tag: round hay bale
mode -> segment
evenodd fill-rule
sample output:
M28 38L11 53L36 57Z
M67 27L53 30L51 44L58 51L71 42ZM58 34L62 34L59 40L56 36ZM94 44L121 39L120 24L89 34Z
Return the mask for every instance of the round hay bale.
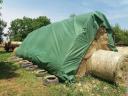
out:
M90 59L89 60L87 64L87 67L88 71L89 71L94 75L103 79L111 81L122 84L125 83L125 77L128 71L128 55L120 54L121 53L110 51L100 50L95 52L94 52Z
M11 41L11 44L18 46L22 44L22 42L16 41Z
M128 47L117 47L118 52L124 54L128 55Z

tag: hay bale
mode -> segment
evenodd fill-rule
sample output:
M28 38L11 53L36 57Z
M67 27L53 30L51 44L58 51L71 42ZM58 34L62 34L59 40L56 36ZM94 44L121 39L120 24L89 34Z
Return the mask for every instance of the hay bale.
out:
M80 77L84 76L87 70L87 68L85 67L87 67L86 63L87 63L89 59L95 51L99 50L100 49L106 50L110 50L108 46L108 37L105 27L101 26L98 30L94 41L92 43L86 54L81 62L76 75L78 76L76 77Z
M101 50L97 50L99 51L94 52L90 59L89 60L88 64L87 62L87 67L88 71L92 73L94 75L103 79L111 81L118 83L125 83L125 78L128 71L128 55L121 54L117 52L109 51Z
M124 54L128 55L128 47L117 47L118 52Z
M23 42L14 41L10 41L4 44L6 45L4 47L6 51L12 51L17 47L19 47L22 43Z
M11 41L11 44L14 45L18 46L22 44L22 42L16 41Z

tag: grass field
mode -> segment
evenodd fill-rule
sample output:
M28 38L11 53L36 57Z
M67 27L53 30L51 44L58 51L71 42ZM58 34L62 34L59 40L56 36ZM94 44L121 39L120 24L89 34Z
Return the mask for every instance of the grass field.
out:
M60 83L56 85L54 85L44 86L42 82L42 78L38 78L34 75L33 71L27 71L21 68L20 68L18 64L14 62L7 62L7 59L12 56L12 53L8 53L6 52L2 49L0 49L0 96L124 96L126 88L121 86L116 86L115 84L104 81L97 78L91 77L92 76L83 77L81 80L71 84L67 83Z

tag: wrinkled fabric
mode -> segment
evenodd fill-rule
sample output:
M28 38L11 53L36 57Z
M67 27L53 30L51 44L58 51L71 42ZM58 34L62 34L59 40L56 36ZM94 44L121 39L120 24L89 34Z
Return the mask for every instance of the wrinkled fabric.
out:
M22 57L26 59L30 60L42 68L48 71L48 72L57 76L62 80L66 80L71 81L75 78L75 73L76 75L77 70L82 59L86 54L88 49L93 41L96 35L96 33L101 24L102 24L106 27L108 34L109 42L108 46L112 49L110 50L116 51L116 50L112 36L112 30L110 25L106 18L102 13L98 12L91 12L93 13L89 13L77 16L71 17L68 19L48 25L49 26L42 27L30 33L26 38L21 45L16 51L17 56Z

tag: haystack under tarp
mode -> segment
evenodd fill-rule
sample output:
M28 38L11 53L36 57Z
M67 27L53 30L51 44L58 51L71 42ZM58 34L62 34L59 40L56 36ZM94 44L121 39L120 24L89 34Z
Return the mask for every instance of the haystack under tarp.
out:
M64 20L60 22L54 23L44 27L42 27L30 33L27 37L23 42L20 47L16 50L16 55L23 58L28 59L34 62L40 66L42 68L43 68L52 74L56 75L57 76L62 80L69 80L69 81L74 79L80 64L83 58L86 54L89 48L94 40L96 36L97 31L101 25L105 26L106 30L107 30L108 42L108 46L112 51L116 51L116 48L115 48L112 36L112 30L109 23L106 18L102 13L98 12L91 12L93 13L89 13L77 16L72 17L68 19Z
M108 45L108 37L107 32L105 27L101 26L100 27L97 31L97 32L96 36L88 50L85 55L81 62L77 72L77 76L78 78L82 77L86 74L88 74L88 69L87 68L88 64L87 64L89 59L90 59L94 52L101 49L104 50L111 50Z

